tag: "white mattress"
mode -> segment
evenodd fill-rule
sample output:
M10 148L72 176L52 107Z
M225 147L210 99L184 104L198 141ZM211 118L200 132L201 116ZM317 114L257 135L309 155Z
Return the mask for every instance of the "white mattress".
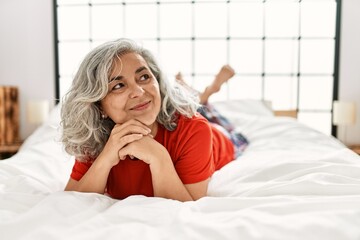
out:
M250 140L250 144L244 154L214 174L210 182L208 196L197 201L184 203L168 199L133 196L123 200L116 200L107 196L91 193L64 192L63 189L68 179L73 163L73 158L67 155L58 141L59 108L54 109L51 119L30 136L16 155L6 160L0 161L0 238L5 240L26 239L197 239L242 239L331 240L360 239L360 157L346 148L334 138L326 136L299 123L292 119L273 117L269 111L258 103L238 101L229 103L216 103L217 107L236 124L237 130L241 132Z

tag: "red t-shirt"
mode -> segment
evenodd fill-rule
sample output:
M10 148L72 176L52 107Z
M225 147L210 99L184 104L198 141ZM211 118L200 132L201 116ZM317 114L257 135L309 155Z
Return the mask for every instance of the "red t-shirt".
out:
M204 118L199 114L190 119L179 115L179 117L176 129L173 131L169 131L160 124L155 139L167 149L176 169L177 173L184 184L190 184L199 182L207 179L217 170L229 162L233 160L234 152L234 148L232 142L213 126ZM153 196L153 189L150 169L148 165L140 160L131 160L128 156L125 160L121 160L117 165L112 168L109 174L107 184L107 193L114 198L122 199L132 195L138 195ZM76 159L71 175L72 179L79 181L91 166L92 162L81 162Z

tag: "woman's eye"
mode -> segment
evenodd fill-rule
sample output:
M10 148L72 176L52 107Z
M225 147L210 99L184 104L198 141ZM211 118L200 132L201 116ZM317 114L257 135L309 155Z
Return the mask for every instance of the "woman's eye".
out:
M145 74L141 76L140 79L142 81L144 81L150 78L150 75L149 74Z
M119 83L115 85L112 89L115 90L120 89L125 86L124 85L123 83Z

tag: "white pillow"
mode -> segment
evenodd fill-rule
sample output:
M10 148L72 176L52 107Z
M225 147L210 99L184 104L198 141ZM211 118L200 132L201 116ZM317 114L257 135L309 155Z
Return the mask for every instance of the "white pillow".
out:
M211 102L211 104L215 106L216 109L220 112L226 115L230 115L233 113L247 114L251 115L260 116L274 116L274 115L271 109L266 102L261 100L247 99L244 99L240 100L231 100L223 101Z

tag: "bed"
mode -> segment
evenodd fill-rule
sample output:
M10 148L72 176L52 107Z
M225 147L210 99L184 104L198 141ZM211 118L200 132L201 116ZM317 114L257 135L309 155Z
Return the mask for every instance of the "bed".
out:
M304 125L289 117L275 117L269 109L259 101L250 100L214 102L218 110L226 116L236 125L236 129L247 137L250 143L243 155L215 173L211 179L207 196L197 201L184 203L173 200L135 196L120 200L93 193L64 192L63 189L68 179L74 159L65 153L59 141L59 105L52 110L50 119L36 130L24 143L17 154L8 159L0 161L0 238L5 240L30 239L214 239L242 239L331 240L360 239L360 157L348 149L336 139L325 135Z

